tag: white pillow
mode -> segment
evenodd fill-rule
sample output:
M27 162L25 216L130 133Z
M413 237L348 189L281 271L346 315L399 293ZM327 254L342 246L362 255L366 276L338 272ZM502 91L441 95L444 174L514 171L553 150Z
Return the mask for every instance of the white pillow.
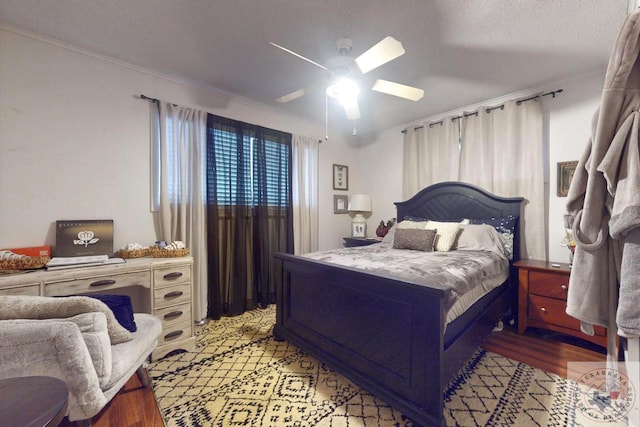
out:
M477 250L494 252L506 258L507 253L504 246L504 242L501 236L498 232L492 225L484 224L471 224L467 225L463 225L457 241L456 249L461 250Z
M427 221L425 229L436 229L437 233L434 244L435 250L445 252L450 251L454 244L461 228L461 224L457 223L433 221Z
M428 221L420 221L404 220L398 223L398 228L403 229L427 229L427 225L426 227Z

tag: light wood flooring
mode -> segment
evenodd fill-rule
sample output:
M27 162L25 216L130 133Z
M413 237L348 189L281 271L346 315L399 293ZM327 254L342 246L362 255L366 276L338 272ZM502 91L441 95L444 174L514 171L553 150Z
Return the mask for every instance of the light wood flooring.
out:
M548 333L532 329L528 330L524 335L520 335L509 327L505 327L501 332L493 332L484 345L484 349L561 376L566 377L567 362L574 361L605 361L604 349L585 342L578 342L581 346L575 345L577 340L566 337L560 334ZM151 385L143 388L135 374L123 389L114 398L100 414L93 418L92 423L94 427L164 427L163 421L153 395ZM65 420L62 427L70 427L76 425Z

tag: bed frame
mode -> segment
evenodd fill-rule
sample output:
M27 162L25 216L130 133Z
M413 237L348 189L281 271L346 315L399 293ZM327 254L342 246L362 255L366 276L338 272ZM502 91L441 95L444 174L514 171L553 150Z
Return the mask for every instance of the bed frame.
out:
M420 285L404 280L291 255L279 253L274 255L283 267L282 281L277 284L277 314L274 336L278 339L287 340L312 355L421 425L444 426L443 407L443 392L448 383L487 336L515 299L513 295L517 276L512 266L510 278L483 298L464 314L445 328L444 292L439 288ZM520 216L522 198L502 198L465 183L447 182L433 185L422 190L408 201L396 203L398 222L409 216L440 220L470 218L483 219L511 215ZM519 234L517 230L514 242L514 262L519 259Z

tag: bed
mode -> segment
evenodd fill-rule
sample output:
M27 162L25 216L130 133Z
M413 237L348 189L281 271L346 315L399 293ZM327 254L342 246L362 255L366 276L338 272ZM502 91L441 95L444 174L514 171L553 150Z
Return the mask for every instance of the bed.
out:
M519 259L519 220L523 198L498 197L471 185L458 182L444 182L427 187L408 200L396 203L398 223L404 219L423 218L437 221L469 219L484 223L486 219L512 218L514 225L512 253L506 280L481 298L453 321L447 325L445 308L447 293L440 284L426 285L405 277L375 273L300 256L281 253L274 255L282 267L282 280L277 283L277 317L273 332L276 339L287 340L304 350L403 413L419 425L443 425L443 389L507 311L515 308L517 275L512 263Z

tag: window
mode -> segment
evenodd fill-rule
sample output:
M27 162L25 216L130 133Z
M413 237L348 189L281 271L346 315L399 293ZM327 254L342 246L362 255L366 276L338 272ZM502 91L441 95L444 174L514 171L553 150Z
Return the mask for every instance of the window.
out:
M256 131L223 125L216 123L208 125L209 138L208 157L209 188L215 188L215 194L213 198L219 206L239 205L250 206L290 206L290 182L289 178L290 158L290 145L278 140L278 135L271 135L267 132L262 132L262 138L258 138Z

